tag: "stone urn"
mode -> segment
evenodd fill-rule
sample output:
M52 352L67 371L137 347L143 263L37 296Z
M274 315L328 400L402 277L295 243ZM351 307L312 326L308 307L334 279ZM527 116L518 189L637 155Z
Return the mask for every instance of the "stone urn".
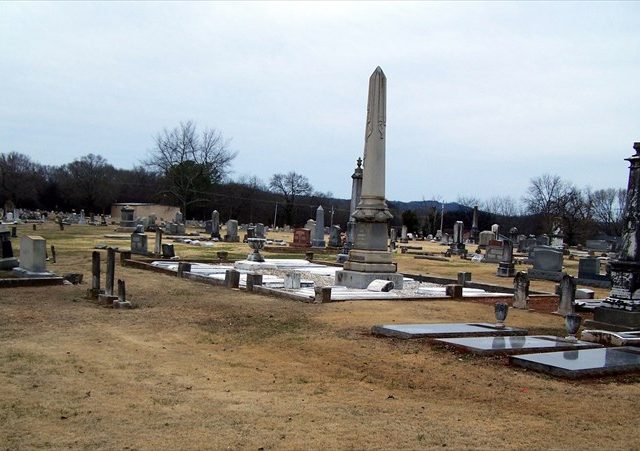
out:
M568 341L575 342L577 341L576 335L579 329L582 322L582 317L578 314L570 313L565 316L565 325L568 335L565 339Z
M247 242L253 251L252 253L248 255L247 260L255 262L263 262L266 260L262 256L259 251L264 248L266 239L262 238L247 238Z
M507 316L509 305L503 302L497 302L495 305L495 311L496 323L495 327L501 329L505 327L504 322Z

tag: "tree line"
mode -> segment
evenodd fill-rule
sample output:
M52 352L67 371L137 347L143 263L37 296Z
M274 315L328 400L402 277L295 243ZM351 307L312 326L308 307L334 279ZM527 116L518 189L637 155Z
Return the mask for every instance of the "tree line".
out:
M229 143L219 131L207 128L199 132L191 120L157 133L148 158L132 169L117 169L102 156L90 153L69 163L58 166L43 165L18 152L0 153L0 205L14 205L20 208L65 211L84 209L86 213L108 213L113 202L140 202L159 203L179 206L187 218L204 220L210 218L213 208L219 211L222 220L237 219L241 222L299 226L315 216L315 209L321 204L329 216L324 223L345 226L349 218L349 200L334 198L332 194L315 191L307 177L294 171L275 174L266 182L254 176L230 177L232 162L238 154L230 149ZM556 175L545 174L531 179L525 196L520 200L507 196L497 196L484 201L472 196L461 196L442 215L441 202L434 201L412 202L413 208L405 208L402 203L388 203L393 215L391 226L407 225L410 232L427 235L436 233L442 221L445 230L450 230L457 219L464 221L466 230L471 227L473 206L479 206L479 229L486 230L494 223L499 223L505 233L514 226L523 234L550 234L559 229L563 231L566 241L574 244L597 234L619 236L622 232L621 218L627 190L611 188L595 190L580 188Z

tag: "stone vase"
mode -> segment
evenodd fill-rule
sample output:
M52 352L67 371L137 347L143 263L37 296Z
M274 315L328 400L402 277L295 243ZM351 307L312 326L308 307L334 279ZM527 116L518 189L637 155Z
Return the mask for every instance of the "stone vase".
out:
M574 313L570 313L565 316L565 325L568 335L565 339L573 342L577 341L576 335L580 327L582 322L582 317L579 315Z

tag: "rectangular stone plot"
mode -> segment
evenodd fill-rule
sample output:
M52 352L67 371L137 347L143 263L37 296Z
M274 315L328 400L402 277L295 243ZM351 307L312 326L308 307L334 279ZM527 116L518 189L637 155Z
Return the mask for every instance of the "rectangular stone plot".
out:
M597 348L601 347L600 345L583 341L573 342L567 341L559 337L549 336L508 336L504 337L477 337L437 339L433 341L438 344L452 346L463 351L479 355L493 355L500 354L504 355L517 354L524 354L540 352Z
M502 328L497 328L494 324L484 323L441 323L439 324L399 324L377 325L372 327L372 334L376 335L408 339L415 338L435 338L458 337L499 336L526 335L527 330L525 329L506 327Z
M557 377L574 378L589 377L640 371L640 347L617 347L613 348L606 348L568 351L534 354L523 356L510 356L510 364L550 374Z

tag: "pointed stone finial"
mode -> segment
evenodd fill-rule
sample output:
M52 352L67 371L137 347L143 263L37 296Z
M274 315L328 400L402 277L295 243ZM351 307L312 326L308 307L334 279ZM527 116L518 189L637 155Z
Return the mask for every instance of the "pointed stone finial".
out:
M634 150L636 150L636 155L640 155L640 142L635 142L634 145Z
M361 168L362 162L362 158L359 157L357 160L357 168Z

